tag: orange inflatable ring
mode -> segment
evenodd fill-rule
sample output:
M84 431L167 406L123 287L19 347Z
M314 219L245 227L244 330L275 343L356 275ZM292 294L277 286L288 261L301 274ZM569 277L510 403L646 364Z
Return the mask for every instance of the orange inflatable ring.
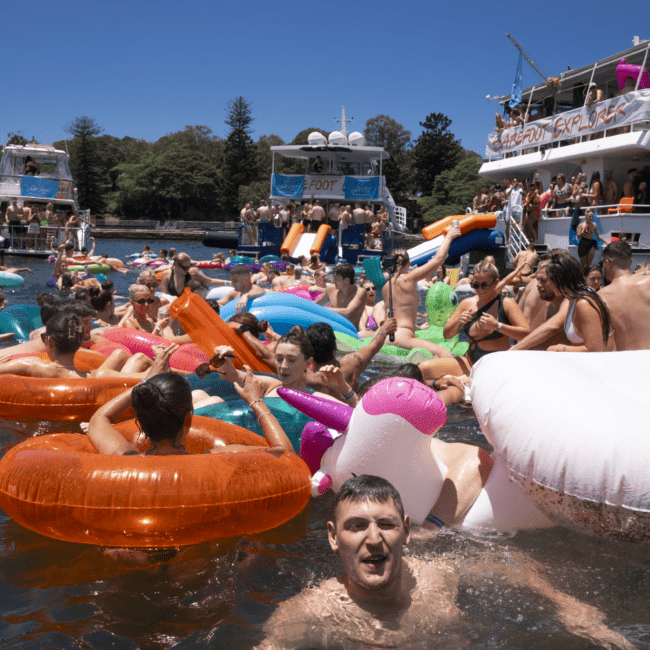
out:
M0 376L0 418L17 421L42 420L58 422L69 421L88 421L99 407L139 382L138 378L121 378L117 377L66 379L39 378L7 374Z
M310 497L310 473L306 464L295 454L285 453L279 457L260 451L237 451L218 454L200 454L216 444L241 444L268 446L266 440L245 429L210 418L195 416L185 445L191 455L155 456L118 456L98 454L86 436L75 434L50 434L26 440L9 450L0 462L0 507L19 524L42 535L65 541L118 547L161 548L197 544L210 540L269 530L292 518L304 508ZM131 420L117 427L127 440L134 442L139 434L135 421Z
M80 371L87 371L99 368L106 360L106 356L95 351L80 348L75 354L74 359L75 368ZM30 356L34 356L46 363L51 363L51 359L45 350L31 353L19 353L11 356L11 360Z

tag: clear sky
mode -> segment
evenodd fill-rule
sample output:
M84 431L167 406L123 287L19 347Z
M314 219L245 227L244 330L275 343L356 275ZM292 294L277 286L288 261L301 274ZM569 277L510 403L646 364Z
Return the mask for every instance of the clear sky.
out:
M574 69L630 48L634 35L650 39L650 5L646 2L535 2L531 3L417 0L348 0L342 3L279 1L125 1L99 2L93 0L12 2L5 0L2 11L0 140L13 130L45 144L67 137L62 127L82 114L94 118L107 135L153 140L189 125L206 125L219 137L226 137L225 112L228 101L240 95L252 102L254 139L275 133L289 143L299 131L312 126L334 131L343 103L348 117L355 117L348 130L363 130L366 119L386 113L411 131L414 140L421 132L420 122L431 112L442 112L452 120L451 130L467 149L483 152L498 104L485 98L510 93L518 58L517 50L505 36L508 31L552 75L558 75L570 64ZM524 87L537 83L537 75L524 63Z

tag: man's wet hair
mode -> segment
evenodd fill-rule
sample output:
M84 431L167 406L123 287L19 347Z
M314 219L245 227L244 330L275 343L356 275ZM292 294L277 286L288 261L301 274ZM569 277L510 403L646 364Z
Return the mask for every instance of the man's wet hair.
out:
M217 300L213 299L206 299L207 304L217 313L215 314L220 314L220 306Z
M345 263L339 265L334 268L333 275L341 277L343 279L348 278L351 285L355 285L355 273L354 268L350 263Z
M344 501L349 501L353 503L371 502L382 503L388 503L391 499L399 513L401 520L404 521L404 509L400 495L396 488L387 480L376 476L363 474L358 476L354 476L346 481L341 487L336 496L333 506L331 516L335 522L338 504Z
M51 302L45 302L41 305L40 310L40 315L42 324L46 325L48 321L60 311L61 303L53 301Z
M631 266L632 256L632 250L630 244L626 241L616 241L608 244L603 251L603 259L609 259L615 266L623 268L628 268Z
M244 264L238 264L230 270L230 275L241 276L249 276L250 278L251 273L250 269Z
M336 338L332 326L323 322L317 322L308 326L305 332L313 348L314 353L313 358L315 363L321 364L332 359L336 352L337 347Z
M36 305L40 307L47 303L55 302L56 299L53 294L49 293L42 293L37 296L36 301Z

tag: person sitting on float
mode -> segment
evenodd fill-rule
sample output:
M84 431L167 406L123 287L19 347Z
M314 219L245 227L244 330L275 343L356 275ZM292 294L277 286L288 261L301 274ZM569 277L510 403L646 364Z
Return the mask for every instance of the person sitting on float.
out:
M0 247L0 271L5 272L17 274L24 272L28 272L34 276L33 270L27 267L7 267L5 264L5 250Z
M108 327L117 326L121 319L121 317L115 314L115 303L112 291L102 289L93 288L90 290L91 296L91 305L95 311L95 318L100 327Z
M66 271L57 279L57 288L61 291L66 291L75 292L82 289L86 289L92 286L95 286L101 290L101 285L97 279L93 277L88 277L84 278L84 274L80 271Z
M322 269L315 271L313 275L314 284L309 287L309 293L324 293L328 287L333 286L327 282L327 272L324 267Z
M181 295L185 287L191 279L199 278L207 286L221 286L229 284L231 282L215 278L210 278L197 269L192 266L192 261L189 255L181 252L175 255L172 267L164 271L162 275L160 284L161 292L177 297Z
M275 350L274 364L279 378L259 376L265 390L263 397L278 397L277 390L281 386L327 398L333 399L331 395L318 392L308 387L306 380L308 369L313 363L314 350L302 327L296 326L278 340ZM245 371L235 367L232 360L237 358L233 349L226 345L216 347L211 363L223 379L242 386L245 378ZM352 406L356 405L356 394L346 380L340 368L329 365L321 368L319 374L323 384L337 390L342 396L346 404Z
M32 377L69 379L99 377L143 377L152 366L151 360L143 354L131 355L124 350L115 350L97 369L82 371L76 369L74 361L75 354L80 348L84 340L85 333L83 320L70 311L60 311L48 320L41 338L51 362L46 363L36 356L27 356L12 360L10 355L0 359L0 374L9 374ZM159 363L168 359L178 346L173 345L164 347L160 346L155 347L155 359L160 357Z
M548 349L552 351L573 351L577 352L590 351L611 351L615 349L614 339L612 334L612 322L608 307L599 295L585 284L580 264L574 257L553 255L546 268L547 286L556 295L561 295L570 302L563 329L571 345L557 344Z
M502 295L503 282L499 282L497 267L490 261L484 260L475 265L471 287L477 294L461 301L445 325L443 331L445 338L452 338L462 330L467 334L470 344L465 356L442 359L430 359L421 363L420 367L427 382L437 380L445 375L461 376L469 374L474 363L487 354L508 349L510 345L510 339L520 340L530 333L530 327L523 313L515 301Z
M376 300L377 292L376 286L371 281L367 280L360 285L366 290L366 304L360 319L358 332L360 337L365 337L374 336L378 329L378 325L373 315Z
M149 378L105 404L91 418L88 429L88 436L99 453L110 455L171 455L188 454L184 446L186 437L191 428L194 409L192 390L185 379L174 373L164 372ZM205 453L217 453L244 450L259 450L279 455L285 452L295 453L290 440L263 400L265 389L262 382L247 367L241 385L236 383L235 388L239 394L249 405L257 417L270 447L257 447L235 444L216 447ZM143 454L113 427L113 423L123 418L131 407L135 411L135 415L144 435L149 439L150 447Z

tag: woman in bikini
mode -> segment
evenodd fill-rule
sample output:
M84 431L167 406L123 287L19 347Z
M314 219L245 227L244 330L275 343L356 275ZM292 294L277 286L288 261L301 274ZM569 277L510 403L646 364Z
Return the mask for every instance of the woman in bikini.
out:
M605 246L609 243L603 238L599 232L598 227L593 221L594 213L594 209L587 209L585 212L585 221L579 224L577 230L577 238L579 239L578 252L580 260L580 264L583 269L591 265L594 256L597 243L596 239L599 239Z
M501 294L502 284L498 282L498 271L495 265L484 260L476 265L471 286L477 294L462 301L447 322L443 331L445 338L451 338L457 335L461 330L465 332L469 340L469 348L464 356L450 359L433 359L422 362L420 368L428 382L436 380L446 375L460 376L468 375L474 363L484 356L494 352L506 350L510 347L510 339L521 340L530 333L530 327L523 313L515 301Z

